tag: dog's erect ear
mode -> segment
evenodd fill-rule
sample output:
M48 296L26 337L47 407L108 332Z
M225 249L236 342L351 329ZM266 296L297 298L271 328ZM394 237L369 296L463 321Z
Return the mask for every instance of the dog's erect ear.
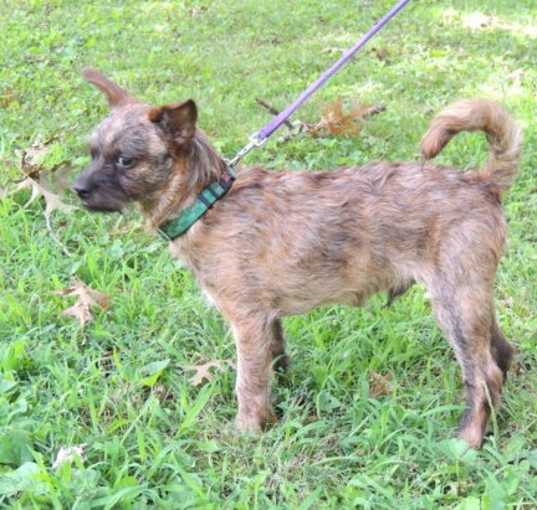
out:
M148 116L150 121L158 125L173 141L176 146L181 149L187 148L195 134L197 117L197 108L195 102L191 99L181 103L176 103L154 108L149 111Z
M126 91L107 78L94 68L85 68L82 72L83 78L97 87L102 92L106 95L108 102L111 107L114 107L127 102L131 99Z

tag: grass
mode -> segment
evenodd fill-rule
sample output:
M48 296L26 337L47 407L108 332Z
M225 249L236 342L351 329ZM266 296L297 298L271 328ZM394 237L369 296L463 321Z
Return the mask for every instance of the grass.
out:
M334 307L285 321L293 364L287 383L275 387L275 403L283 418L260 438L238 437L232 433L234 372L226 368L204 386L192 387L188 365L235 356L231 336L217 313L207 307L190 275L177 266L160 240L140 229L136 213L120 217L91 215L82 210L52 214L57 234L73 254L66 257L47 232L40 200L26 206L28 192L7 195L0 204L0 508L237 508L493 509L537 507L537 99L537 7L534 0L465 0L443 1L415 1L355 60L298 112L301 119L316 120L324 103L339 97L386 105L386 112L371 119L357 138L296 138L286 144L272 141L245 160L275 168L322 168L361 163L374 158L416 159L419 140L434 112L457 97L492 96L507 105L524 127L526 140L520 176L505 201L511 240L497 277L497 311L504 330L519 349L516 367L506 387L504 405L482 451L466 451L452 436L462 409L460 373L450 348L436 328L423 289L415 288L386 310L383 297L375 297L362 309ZM67 159L74 175L87 164L86 136L107 111L102 97L79 77L82 65L94 65L148 101L162 103L193 97L199 103L201 124L224 155L232 156L269 117L255 103L256 95L282 108L390 7L392 0L339 2L264 0L152 2L6 0L0 13L0 184L9 189L20 175L18 151L57 135L43 163L46 168ZM76 277L112 297L111 306L83 329L60 312L71 303L55 293ZM484 162L487 143L477 135L462 135L449 146L439 160L465 168ZM60 448L86 443L85 454L57 468L51 467Z

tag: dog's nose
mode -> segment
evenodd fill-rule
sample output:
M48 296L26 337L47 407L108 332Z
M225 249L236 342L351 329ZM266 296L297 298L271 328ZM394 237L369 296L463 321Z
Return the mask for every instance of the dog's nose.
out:
M73 186L73 190L77 193L80 198L83 199L88 198L90 194L90 189L82 184L76 182Z
M91 173L87 170L79 175L73 184L72 190L77 193L80 199L85 199L89 197L94 187L91 177Z

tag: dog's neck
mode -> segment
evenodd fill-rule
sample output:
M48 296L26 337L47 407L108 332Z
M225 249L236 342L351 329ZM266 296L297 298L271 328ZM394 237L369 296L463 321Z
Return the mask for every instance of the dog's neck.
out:
M174 159L170 177L165 188L141 202L142 211L152 227L157 228L169 219L178 216L181 210L193 203L197 196L203 188L222 177L226 170L226 163L209 143L203 132L197 129L188 156Z

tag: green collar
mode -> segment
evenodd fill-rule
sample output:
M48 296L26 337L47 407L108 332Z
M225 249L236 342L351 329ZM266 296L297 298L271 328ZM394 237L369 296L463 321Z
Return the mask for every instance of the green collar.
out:
M196 200L192 205L182 210L179 216L161 225L158 230L159 234L167 240L172 241L187 232L191 226L195 224L212 206L215 202L222 198L230 189L236 177L232 169L228 167L226 172L223 178L208 185L201 191Z

